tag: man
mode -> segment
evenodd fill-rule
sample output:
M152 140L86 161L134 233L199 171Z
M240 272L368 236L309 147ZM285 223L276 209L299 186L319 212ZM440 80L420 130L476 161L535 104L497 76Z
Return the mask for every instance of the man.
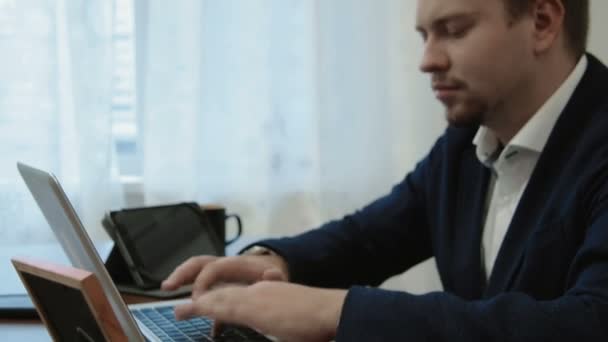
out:
M608 69L585 51L588 17L588 0L418 0L417 25L426 45L420 69L430 75L436 96L445 106L450 126L425 159L392 192L354 214L296 237L264 241L240 256L227 258L195 257L178 268L162 285L168 289L194 281L193 303L176 308L178 318L204 314L218 320L247 325L286 341L589 341L608 341L608 300L608 98ZM445 292L417 296L370 287L434 255ZM212 288L224 282L249 283L253 285Z

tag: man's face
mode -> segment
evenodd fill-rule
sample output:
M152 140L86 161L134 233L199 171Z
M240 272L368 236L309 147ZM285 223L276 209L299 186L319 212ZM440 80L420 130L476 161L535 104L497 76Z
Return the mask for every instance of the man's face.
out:
M445 106L447 119L452 125L490 124L494 121L505 121L497 116L509 115L512 108L516 109L531 75L533 57L532 40L533 22L530 15L511 23L503 0L418 0L417 27L425 42L425 48L420 67L422 71L431 75L432 86L436 96Z

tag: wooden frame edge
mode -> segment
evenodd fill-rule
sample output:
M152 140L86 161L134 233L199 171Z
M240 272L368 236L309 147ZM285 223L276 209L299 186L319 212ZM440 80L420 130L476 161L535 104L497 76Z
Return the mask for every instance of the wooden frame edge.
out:
M81 293L105 339L109 341L127 341L127 338L96 276L92 272L72 267L56 264L50 262L26 258L12 258L11 261L27 291L40 317L47 329L53 340L58 340L58 334L44 311L41 304L38 299L38 294L35 293L26 279L24 278L23 273L39 277L49 281L55 282L77 290Z

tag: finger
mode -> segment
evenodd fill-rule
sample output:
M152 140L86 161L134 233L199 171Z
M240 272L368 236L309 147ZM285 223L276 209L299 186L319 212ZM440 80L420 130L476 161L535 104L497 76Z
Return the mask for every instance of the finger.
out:
M208 264L197 276L192 290L192 298L195 299L216 285L223 283L251 283L260 280L266 267L248 257L237 256L218 259L213 262Z
M287 281L287 279L285 275L280 269L276 268L272 268L265 271L264 272L262 276L262 280L273 281Z
M198 316L204 316L209 317L217 321L242 325L246 325L250 319L243 309L247 307L245 303L247 296L245 295L246 287L234 286L229 286L213 290L202 295L190 303L176 307L175 310L176 316L183 319Z
M190 258L179 266L162 282L161 287L164 290L174 290L183 285L192 283L204 267L211 262L217 259L217 257L211 256L198 256Z
M188 302L190 303L181 304L174 307L174 311L175 317L178 320L186 320L192 318L196 316L195 309L195 303L193 302Z
M264 329L270 329L263 324L269 324L263 311L267 309L267 301L256 301L253 295L251 286L229 286L208 292L201 296L194 302L195 306L194 311L196 315L206 316L214 320L214 325L212 331L213 336L217 336L221 335L223 328L227 325L245 326L255 330L263 334Z

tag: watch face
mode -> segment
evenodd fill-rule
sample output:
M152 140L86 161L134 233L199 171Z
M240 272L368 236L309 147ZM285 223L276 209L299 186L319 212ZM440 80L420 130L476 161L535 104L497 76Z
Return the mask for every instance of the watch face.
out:
M272 254L271 250L268 249L268 248L261 246L252 246L244 251L242 254L245 255L268 255Z

